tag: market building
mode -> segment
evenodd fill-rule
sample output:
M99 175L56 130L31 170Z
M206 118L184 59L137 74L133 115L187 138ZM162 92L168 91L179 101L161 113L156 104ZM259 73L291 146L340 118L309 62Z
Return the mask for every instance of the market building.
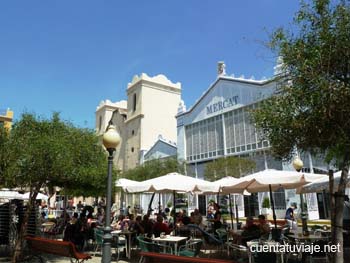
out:
M187 111L184 104L179 109L177 116L177 139L178 159L187 163L187 174L203 179L206 164L222 157L234 156L252 159L256 164L255 172L266 169L287 170L293 169L290 165L277 160L271 156L269 140L261 140L249 113L258 107L260 102L273 95L279 84L279 78L274 78L258 80L226 75L224 62L219 62L216 80ZM262 200L268 193L260 193L238 198L239 216L256 215L260 213ZM290 202L298 199L295 192L281 190L274 193L275 204L280 217L284 217L283 213ZM316 195L312 193L308 199L309 211L318 210ZM208 200L208 196L199 196L196 202L203 213ZM304 161L306 170L312 169L312 161L308 162ZM280 65L276 65L274 73L278 74ZM319 216L317 211L313 217Z

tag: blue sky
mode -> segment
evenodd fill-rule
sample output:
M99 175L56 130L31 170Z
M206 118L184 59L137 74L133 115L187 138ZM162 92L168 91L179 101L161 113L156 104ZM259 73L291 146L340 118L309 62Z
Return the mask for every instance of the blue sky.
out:
M50 117L53 111L60 111L62 117L81 127L95 128L95 110L101 100L119 101L126 98L126 87L134 75L144 72L151 76L162 73L174 82L182 82L182 97L188 108L192 105L216 78L217 61L222 60L226 62L226 73L249 77L253 75L256 79L272 76L276 58L264 45L268 38L268 34L279 26L290 27L292 19L299 6L299 2L292 0L247 0L243 1L197 0L120 1L114 0L54 0L48 1L30 0L0 1L0 107L13 109L16 119L25 111L33 112L40 116Z

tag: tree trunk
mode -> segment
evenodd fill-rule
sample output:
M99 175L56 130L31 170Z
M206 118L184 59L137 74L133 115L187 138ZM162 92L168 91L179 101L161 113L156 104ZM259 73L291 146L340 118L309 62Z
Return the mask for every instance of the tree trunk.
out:
M25 212L24 218L20 227L20 229L17 240L16 241L14 253L12 259L12 263L15 263L23 259L23 246L25 234L27 230L28 221L33 208L35 208L35 201L38 193L36 192L32 194L32 192L30 192L29 201L27 205L26 214Z
M336 245L340 248L333 256L332 262L337 263L344 263L343 252L343 216L344 200L346 184L347 179L348 175L348 169L343 167L342 171L341 178L339 182L338 191L331 195L334 206L330 208L332 209L332 222L331 220L332 227L332 245Z

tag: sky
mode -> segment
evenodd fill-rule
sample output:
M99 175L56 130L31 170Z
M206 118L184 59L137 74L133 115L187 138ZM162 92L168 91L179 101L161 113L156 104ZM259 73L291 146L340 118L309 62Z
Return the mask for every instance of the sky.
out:
M143 72L151 76L165 74L173 83L180 82L182 86L182 97L188 109L217 78L217 61L225 61L227 75L253 77L257 79L273 77L273 68L276 63L276 56L266 46L269 34L279 27L290 28L295 13L299 7L299 1L295 0L176 0L121 1L115 0L9 0L0 1L0 109L9 108L14 111L14 117L17 121L23 112L30 112L49 119L53 112L60 112L62 118L80 127L95 128L95 111L101 100L109 99L114 102L126 99L126 87L133 77Z

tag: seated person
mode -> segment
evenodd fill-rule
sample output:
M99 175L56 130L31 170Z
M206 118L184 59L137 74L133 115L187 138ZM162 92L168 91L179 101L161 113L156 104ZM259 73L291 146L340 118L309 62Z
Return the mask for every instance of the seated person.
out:
M97 218L97 223L99 226L103 226L104 224L105 217L103 208L98 208L96 216Z
M135 231L137 236L143 234L145 234L145 230L143 226L142 225L142 218L141 216L137 216L135 220L135 222L133 226L133 230Z
M247 245L246 242L255 239L260 238L260 230L258 225L254 224L254 220L253 217L247 217L246 222L246 224L243 228L243 232L240 234L238 234L232 231L233 230L230 231L233 237L233 243L245 245L246 246Z
M161 233L164 233L168 235L172 231L168 226L167 224L163 223L163 217L160 215L158 215L156 221L156 222L153 226L153 235L154 233L155 237L159 237Z
M132 231L134 230L135 224L134 214L130 214L128 217L128 223L127 221L128 225L128 230Z
M266 239L268 239L271 231L269 222L267 221L266 220L264 215L259 215L258 217L260 233L261 238Z
M201 225L202 223L203 218L198 209L195 209L194 212L191 213L191 221L192 223L197 225Z
M207 212L207 218L209 219L213 219L214 217L214 202L212 201L210 201L208 205Z
M118 217L114 218L111 225L114 230L120 230L122 229L123 221L125 218L125 216L123 215L119 215Z
M144 230L144 233L142 234L147 234L148 237L151 237L153 232L153 223L150 219L149 221L149 217L147 214L143 216L143 219L140 224Z
M213 222L213 230L216 236L216 230L221 228L222 226L221 217L220 206L216 203L214 203L214 208L215 212Z
M185 215L183 211L184 210L181 210L177 213L176 218L176 225L179 226L183 224L183 223L182 221Z
M191 219L189 217L185 216L182 221L183 223L179 228L178 226L176 233L177 231L177 235L185 237L190 237L191 235L191 229L187 225L191 223Z
M75 211L72 217L69 222L71 224L75 224L78 220L78 213L76 212Z

